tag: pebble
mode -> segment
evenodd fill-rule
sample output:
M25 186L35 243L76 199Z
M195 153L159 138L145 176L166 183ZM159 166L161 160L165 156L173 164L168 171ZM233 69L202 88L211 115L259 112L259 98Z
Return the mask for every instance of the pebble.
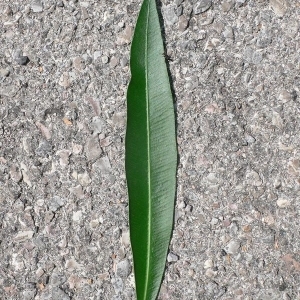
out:
M35 151L35 153L39 156L45 157L51 154L52 152L52 144L49 142L45 140L42 140L39 144L38 148Z
M58 287L53 287L52 290L51 294L52 298L48 298L51 299L68 300L70 300L70 297L62 290Z
M32 184L30 178L28 174L28 169L22 162L21 164L21 169L23 181L30 187L32 187Z
M94 60L97 60L100 56L101 58L102 52L101 51L95 51L93 56L94 58Z
M186 213L187 211L188 213L193 211L193 206L188 204L185 209Z
M51 133L49 129L44 125L41 123L37 121L36 124L37 128L38 127L42 134L46 139L47 140L51 139Z
M269 3L269 4L271 8L277 16L282 17L284 16L287 10L287 1L285 0L270 0Z
M286 207L290 206L291 202L290 200L283 198L279 198L276 203L277 203L278 207L283 208L288 208Z
M217 218L212 218L211 223L213 226L217 225L219 221Z
M119 59L117 57L113 56L110 61L110 64L111 68L115 68L118 64L119 63Z
M78 210L80 211L73 212L72 220L75 222L80 222L82 219L82 214L83 214L82 210Z
M163 8L164 20L167 26L171 26L175 24L178 20L178 17L176 13L177 9L175 8L177 7L172 4L168 5Z
M58 83L59 83L59 85L65 88L66 88L70 87L71 83L71 78L68 72L64 72L61 76Z
M117 276L118 276L122 278L127 278L131 272L132 269L130 264L128 260L126 259L124 260L123 260L118 263L117 262L116 271Z
M95 229L99 224L100 223L98 219L93 219L95 220L91 220L89 224L92 229Z
M175 254L171 252L169 252L167 256L167 260L170 264L170 262L175 262L179 260L179 259L178 255Z
M78 70L79 71L83 70L84 68L84 62L82 58L80 57L75 57L73 60L73 64L74 68Z
M116 227L113 231L113 238L115 239L119 239L119 238L121 234L121 229L118 227Z
M78 174L78 181L81 185L85 187L89 185L92 181L88 173L85 171L84 173Z
M34 298L36 294L36 290L26 290L24 291L23 292L23 299L26 300L30 300L34 299Z
M217 275L217 271L214 271L214 270L210 268L206 270L205 275L210 278L215 277Z
M180 209L184 209L186 207L186 203L184 201L180 201L178 204L178 208Z
M181 5L177 7L176 12L176 14L179 18L183 13L183 6Z
M31 8L34 13L38 13L43 11L43 5L41 1L33 1L31 4Z
M118 112L114 114L112 118L112 122L115 126L120 127L126 126L125 125L125 120L126 122L125 118L124 113L120 112Z
M131 41L133 33L133 27L131 26L126 26L124 30L121 35L121 38L123 42L122 44L129 44Z
M292 100L293 98L291 94L292 93L290 93L286 90L281 90L278 97L280 101L283 101L281 102L286 103Z
M247 183L250 185L259 186L263 185L262 184L262 181L259 175L256 171L252 170L249 170L246 174Z
M289 18L287 22L283 26L283 32L289 36L291 38L295 38L299 30L299 25L298 20Z
M60 0L56 2L56 6L59 7L64 7L64 4L62 0Z
M98 134L102 132L105 126L105 123L100 117L96 116L97 117L93 117L93 121L91 125L93 132L93 134Z
M209 25L213 23L214 21L214 16L208 16L202 21L201 21L200 25L203 26Z
M101 57L101 60L103 64L107 64L109 61L109 57L106 55L105 55Z
M254 137L248 134L245 134L245 139L248 144L251 144L255 142L256 140Z
M185 17L187 16L181 15L179 18L179 30L182 32L186 30L188 26L189 22L187 18Z
M202 40L206 38L206 31L204 30L200 30L198 34L199 41L200 40Z
M210 50L208 51L212 50L221 44L222 41L221 40L216 38L212 38L211 40L208 40L205 46L204 50Z
M209 173L206 177L207 181L209 181L211 183L217 183L218 181L218 179L216 173Z
M123 28L125 27L125 22L124 21L120 21L118 24L118 27Z
M34 233L34 231L29 230L27 231L22 231L18 232L18 233L15 237L14 239L18 242L23 242L27 240L32 238Z
M66 203L66 200L58 196L54 196L50 201L50 203L48 205L49 209L53 212L55 212Z
M88 12L86 7L81 7L81 14L82 20L86 20L90 18L89 17Z
M280 114L274 111L273 110L272 121L272 125L276 126L277 128L282 129L284 125L283 122L282 118L281 118Z
M105 174L106 173L110 173L111 171L111 165L108 157L107 156L103 156L105 157L102 157L93 164L93 169L98 170Z
M116 276L111 279L111 282L116 294L118 294L122 292L124 287L123 281L121 277Z
M213 260L211 259L209 259L204 262L204 268L206 269L214 267L213 266Z
M199 0L195 5L194 3L193 10L194 14L198 14L203 13L208 10L211 6L212 5L212 1L210 0Z
M181 5L182 4L184 0L177 0L175 1L177 6Z
M254 51L252 56L252 60L253 64L259 65L262 62L263 58L263 52L261 51Z
M129 231L123 231L122 234L121 241L124 246L127 247L130 245L130 238Z
M85 151L88 161L94 161L100 157L102 152L101 148L100 147L99 140L97 135L94 135L88 139L85 146Z
M239 7L243 6L246 2L248 0L236 0L236 5Z
M81 153L83 149L83 146L82 145L73 143L72 148L73 153L77 155Z
M0 68L0 75L1 77L5 77L9 76L10 72L8 69L4 68Z
M233 30L231 26L225 26L225 30L223 32L223 36L227 39L233 39L234 37Z
M228 254L232 254L233 255L237 254L240 247L240 242L239 242L235 240L231 240L224 249L225 249L225 250Z
M126 57L122 57L120 61L121 67L123 68L127 66L128 64L128 58Z
M18 63L16 64L23 65L27 65L29 61L29 58L26 56L19 56L15 58L15 61Z
M221 7L223 11L223 12L227 12L233 7L234 3L234 1L224 1L221 6Z
M72 152L70 150L64 149L62 150L60 150L55 153L60 157L60 164L62 168L65 168L69 163L69 158Z
M10 169L10 176L13 181L17 183L21 181L22 179L22 174L18 167L16 165L12 165Z

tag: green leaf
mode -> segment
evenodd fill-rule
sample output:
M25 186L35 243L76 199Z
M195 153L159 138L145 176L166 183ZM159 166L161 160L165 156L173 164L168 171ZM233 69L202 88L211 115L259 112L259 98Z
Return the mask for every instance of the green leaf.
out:
M172 230L176 183L177 152L175 134L175 122L173 101L164 54L164 50L159 19L155 0L144 0L138 18L132 44L130 65L132 77L128 88L127 101L126 159L125 160L127 181L129 197L129 211L130 235L133 255L137 297L138 300L151 300L157 297L163 276L168 248Z

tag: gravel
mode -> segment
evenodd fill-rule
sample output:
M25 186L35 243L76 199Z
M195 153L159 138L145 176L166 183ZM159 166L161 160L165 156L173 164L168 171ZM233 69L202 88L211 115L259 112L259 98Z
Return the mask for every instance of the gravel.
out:
M129 58L130 44L141 1L53 1L3 1L0 6L0 203L1 228L0 235L0 298L5 300L26 299L135 299L133 269L128 226L128 201L124 168L124 142L126 118L126 91L130 79ZM299 84L300 8L298 0L226 0L222 1L200 0L163 0L161 7L164 24L166 50L174 92L179 156L177 194L174 229L159 299L212 300L299 299L300 261L299 201L300 193L300 141L299 132L300 88Z

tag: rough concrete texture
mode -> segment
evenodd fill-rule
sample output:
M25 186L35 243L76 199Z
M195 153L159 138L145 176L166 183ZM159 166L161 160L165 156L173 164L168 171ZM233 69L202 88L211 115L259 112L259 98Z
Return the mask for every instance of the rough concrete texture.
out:
M36 1L18 1L0 0L0 282L0 299L40 300L135 299L132 260L128 231L128 202L124 169L124 143L126 112L126 90L131 75L128 64L131 39L141 1L136 0ZM177 137L180 157L174 231L159 299L212 300L253 300L300 299L300 122L299 49L300 1L291 0L163 0L161 10L164 20L165 41L176 99Z

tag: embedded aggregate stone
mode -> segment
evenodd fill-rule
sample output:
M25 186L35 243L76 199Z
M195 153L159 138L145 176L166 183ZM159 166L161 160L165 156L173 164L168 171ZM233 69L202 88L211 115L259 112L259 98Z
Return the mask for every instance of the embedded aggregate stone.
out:
M130 242L126 180L124 165L126 121L126 94L130 76L130 48L141 1L78 1L4 0L0 6L0 213L1 219L0 242L0 298L9 300L20 299L37 300L54 299L104 299L135 300L134 270ZM158 299L218 299L222 300L281 299L300 299L299 285L300 263L299 199L300 193L300 123L299 112L300 102L299 73L300 13L298 0L226 0L222 1L200 0L165 0L159 6L173 91L178 152L177 189L172 237L166 260L166 268Z

